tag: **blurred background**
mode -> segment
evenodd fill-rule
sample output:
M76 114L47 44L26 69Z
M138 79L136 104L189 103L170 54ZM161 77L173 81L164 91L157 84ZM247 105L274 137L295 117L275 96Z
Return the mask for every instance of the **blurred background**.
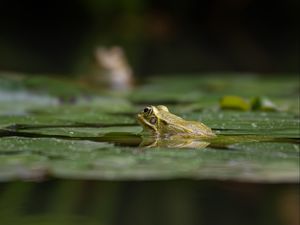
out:
M1 224L10 225L20 224L29 225L51 225L56 224L67 225L71 224L106 225L114 224L119 225L130 225L134 224L143 225L235 225L299 225L299 191L296 185L288 184L265 184L213 181L172 180L166 181L131 181L123 182L97 181L51 180L43 183L25 182L13 182L0 185L0 218Z
M39 1L3 0L1 4L0 25L0 70L8 70L31 73L76 74L86 70L90 58L96 46L103 45L119 45L123 47L133 68L139 76L161 73L161 74L226 71L272 73L297 73L299 68L299 32L298 23L299 1L293 0L280 1L234 0L171 1L147 0L123 0L113 1L109 0Z
M299 74L299 0L276 0L270 1L248 0L195 0L191 1L153 0L78 0L68 1L2 0L0 6L0 71L12 71L31 74L49 74L73 77L88 72L95 48L99 46L121 46L125 51L131 66L139 78L155 74L164 75L215 72L247 72L268 75ZM0 182L0 223L4 225L24 224L28 225L53 224L141 224L149 225L182 224L196 225L200 224L293 225L299 225L299 185L294 183L270 184L243 183L227 181L166 180L160 181L118 181L114 182L98 181L63 180L50 179L44 182Z

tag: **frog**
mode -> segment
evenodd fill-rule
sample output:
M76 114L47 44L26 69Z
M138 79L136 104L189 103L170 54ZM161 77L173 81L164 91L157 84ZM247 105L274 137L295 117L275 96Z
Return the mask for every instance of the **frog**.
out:
M147 133L153 136L166 138L167 137L176 136L175 139L182 138L208 138L216 136L214 132L207 126L200 122L196 121L189 121L182 118L170 112L168 108L164 105L152 106L153 105L145 107L141 112L137 113L137 119L143 128L143 133Z
M134 72L128 60L124 49L120 46L114 46L110 47L102 46L98 46L95 50L89 66L90 67L89 72L84 74L79 77L79 84L90 87L101 88L112 91L121 93L130 91L133 87L135 82L134 79Z

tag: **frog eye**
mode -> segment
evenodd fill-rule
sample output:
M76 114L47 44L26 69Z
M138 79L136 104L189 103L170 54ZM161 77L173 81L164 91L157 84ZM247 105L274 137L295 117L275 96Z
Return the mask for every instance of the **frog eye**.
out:
M145 113L149 113L150 114L152 110L150 107L145 107L147 108L144 108L143 112Z
M149 122L154 125L156 124L157 120L157 118L155 117L151 117Z

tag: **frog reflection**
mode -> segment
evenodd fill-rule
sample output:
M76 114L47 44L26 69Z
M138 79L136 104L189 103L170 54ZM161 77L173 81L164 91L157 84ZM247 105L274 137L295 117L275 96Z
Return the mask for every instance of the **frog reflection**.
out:
M210 143L206 141L199 140L192 138L186 138L182 139L175 136L171 136L166 138L161 138L154 136L143 136L142 142L140 144L141 147L146 147L150 148L153 147L172 148L190 148L201 149L207 147Z

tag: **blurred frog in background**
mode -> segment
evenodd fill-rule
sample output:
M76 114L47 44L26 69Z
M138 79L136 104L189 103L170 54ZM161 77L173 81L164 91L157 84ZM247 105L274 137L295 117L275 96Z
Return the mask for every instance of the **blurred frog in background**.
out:
M90 74L82 77L81 80L93 86L97 86L116 91L123 91L130 90L133 86L134 81L132 69L129 64L123 49L117 45L112 47L100 47L96 48L93 57L93 61L92 70Z

